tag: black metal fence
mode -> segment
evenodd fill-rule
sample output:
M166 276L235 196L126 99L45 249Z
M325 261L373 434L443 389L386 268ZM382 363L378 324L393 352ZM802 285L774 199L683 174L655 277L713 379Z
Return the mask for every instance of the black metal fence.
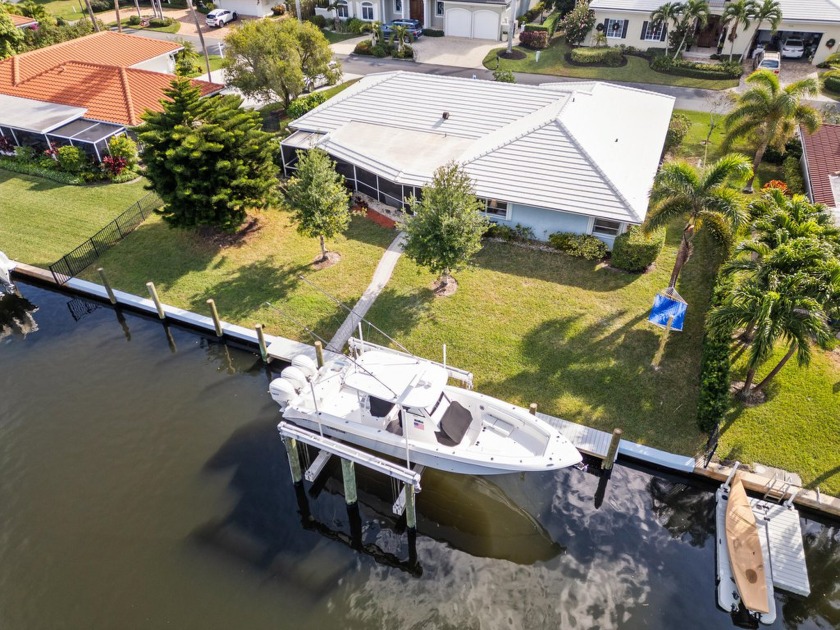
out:
M162 200L154 193L149 193L122 213L115 219L79 246L48 267L57 283L64 284L94 262L106 251L143 222L155 209L160 208L163 204Z

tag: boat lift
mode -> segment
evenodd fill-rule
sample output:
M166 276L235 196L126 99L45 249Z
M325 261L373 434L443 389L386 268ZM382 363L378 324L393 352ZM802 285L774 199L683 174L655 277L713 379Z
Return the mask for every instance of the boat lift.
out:
M758 621L764 624L773 624L776 618L775 600L772 594L775 588L804 596L810 595L810 587L805 560L803 540L798 512L793 505L797 490L788 483L784 484L784 491L778 490L771 480L763 499L749 499L759 530L763 559L766 570L771 609L769 613L758 615ZM716 492L716 538L717 592L718 604L722 609L735 613L741 604L731 569L725 529L726 509L731 482L740 465L737 461L732 468L726 481ZM765 500L775 493L780 501L775 503Z

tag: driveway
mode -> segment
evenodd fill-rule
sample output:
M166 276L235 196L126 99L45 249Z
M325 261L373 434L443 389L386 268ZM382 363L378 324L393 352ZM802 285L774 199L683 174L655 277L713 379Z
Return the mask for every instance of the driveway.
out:
M449 37L432 37L424 36L413 43L416 61L419 63L471 69L483 69L482 61L489 51L505 44L500 42ZM338 55L351 55L357 43L370 37L366 36L346 40L330 45L333 52Z

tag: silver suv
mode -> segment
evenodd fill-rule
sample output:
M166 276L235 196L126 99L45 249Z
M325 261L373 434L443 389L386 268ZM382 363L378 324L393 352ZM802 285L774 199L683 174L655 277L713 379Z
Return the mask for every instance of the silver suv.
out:
M206 15L206 23L208 27L222 27L226 24L235 20L238 18L237 14L228 10L222 9L215 9Z
M788 37L781 46L781 56L784 58L802 58L805 53L805 49L804 40L800 37Z

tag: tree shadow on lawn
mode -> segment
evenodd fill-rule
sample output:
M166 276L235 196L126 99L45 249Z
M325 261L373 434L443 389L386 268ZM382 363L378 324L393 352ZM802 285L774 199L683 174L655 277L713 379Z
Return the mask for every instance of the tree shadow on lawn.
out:
M625 430L625 438L663 448L694 450L701 446L702 438L695 426L696 382L685 383L686 372L678 352L668 340L659 370L652 369L651 363L660 345L661 333L653 328L637 328L647 318L647 311L636 315L610 330L613 323L627 315L624 310L596 323L580 327L580 315L545 321L522 337L522 353L532 364L532 368L500 381L483 383L481 391L505 400L516 394L521 404L536 402L548 413L606 431L619 427ZM583 402L569 409L555 408L555 399L572 398Z
M521 247L507 243L485 242L483 248L475 257L473 261L476 266L502 273L521 276L557 284L564 284L595 292L608 292L620 289L637 280L641 275L614 270L596 261L589 261L567 255L561 252L549 252Z
M55 190L61 188L79 188L74 186L46 179L41 177L14 172L0 168L0 185L13 179L28 182L25 189L38 192Z
M378 297L365 318L398 342L402 343L402 338L408 335L419 323L421 319L429 313L429 307L436 298L431 288L419 288L408 294L402 293L386 287ZM392 345L382 334L371 328L363 326L363 331L367 331L371 342L383 345Z
M395 229L389 229L376 224L374 221L363 216L353 216L349 227L343 236L348 240L353 240L386 249L400 232Z

